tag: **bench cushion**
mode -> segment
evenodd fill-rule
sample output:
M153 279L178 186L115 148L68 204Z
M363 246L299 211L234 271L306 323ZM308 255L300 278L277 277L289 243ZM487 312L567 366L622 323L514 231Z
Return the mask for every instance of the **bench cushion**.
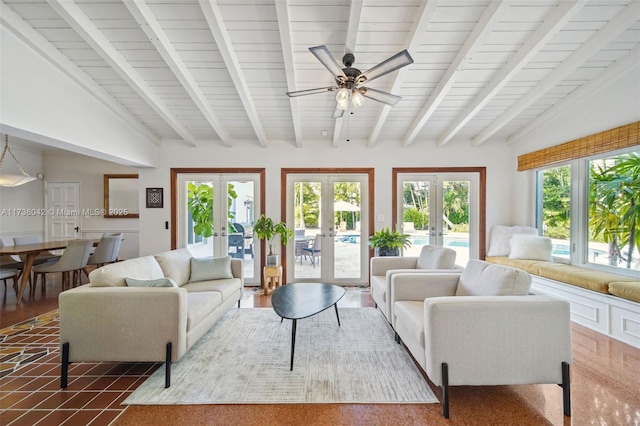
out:
M609 292L614 295L620 297L633 301L640 302L640 281L636 281L622 282L618 281L609 283Z

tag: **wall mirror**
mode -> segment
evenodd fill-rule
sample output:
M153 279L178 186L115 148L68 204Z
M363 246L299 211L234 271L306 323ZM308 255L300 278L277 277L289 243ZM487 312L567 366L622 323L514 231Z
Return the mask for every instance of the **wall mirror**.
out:
M138 185L138 174L106 174L104 177L104 218L139 218L138 196L139 192Z

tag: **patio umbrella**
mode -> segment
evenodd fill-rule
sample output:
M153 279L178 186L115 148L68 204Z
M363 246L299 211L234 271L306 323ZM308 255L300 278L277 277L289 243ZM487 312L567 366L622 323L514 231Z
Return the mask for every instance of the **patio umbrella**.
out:
M359 212L361 208L357 206L346 201L340 200L334 202L334 212L340 212L340 219L342 222L342 212Z

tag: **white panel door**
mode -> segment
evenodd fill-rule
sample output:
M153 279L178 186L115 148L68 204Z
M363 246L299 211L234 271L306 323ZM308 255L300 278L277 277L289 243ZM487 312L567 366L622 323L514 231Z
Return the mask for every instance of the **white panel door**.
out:
M52 241L78 238L80 229L80 218L79 183L58 182L47 183L46 194L46 201L47 213L46 217L47 225L47 240Z

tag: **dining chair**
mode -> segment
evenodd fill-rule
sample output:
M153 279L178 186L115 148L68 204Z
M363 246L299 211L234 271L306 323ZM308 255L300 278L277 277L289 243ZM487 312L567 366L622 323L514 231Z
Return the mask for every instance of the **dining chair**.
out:
M228 239L229 255L233 258L237 258L244 259L244 236L240 233L232 233L228 235Z
M41 277L41 288L46 289L46 273L62 272L62 290L67 289L70 285L74 287L79 284L80 278L80 273L86 266L93 247L94 240L79 239L70 241L63 254L58 261L52 264L43 264L32 267L34 274L33 284L31 287L31 295L34 296L39 274ZM74 274L70 278L70 272Z
M311 246L304 248L305 256L309 256L311 260L312 266L315 267L317 258L319 261L321 250L321 240L322 236L320 234L316 234L313 244Z
M99 267L107 264L116 262L122 239L122 234L116 234L108 236L103 236L98 243L96 248L90 255L88 259L87 265L88 266L82 269L88 278L88 272L87 267L92 266Z
M44 251L37 255L34 261L34 265L52 262L59 260L60 256L54 254L48 251ZM18 246L21 245L38 244L43 242L42 237L38 236L26 236L24 237L13 237L14 245ZM20 260L25 263L26 260L26 255L20 255Z
M7 279L13 279L13 286L14 290L18 295L18 278L20 274L20 270L16 269L4 268L0 268L0 279L3 281L5 289L5 295L6 297L7 285Z

